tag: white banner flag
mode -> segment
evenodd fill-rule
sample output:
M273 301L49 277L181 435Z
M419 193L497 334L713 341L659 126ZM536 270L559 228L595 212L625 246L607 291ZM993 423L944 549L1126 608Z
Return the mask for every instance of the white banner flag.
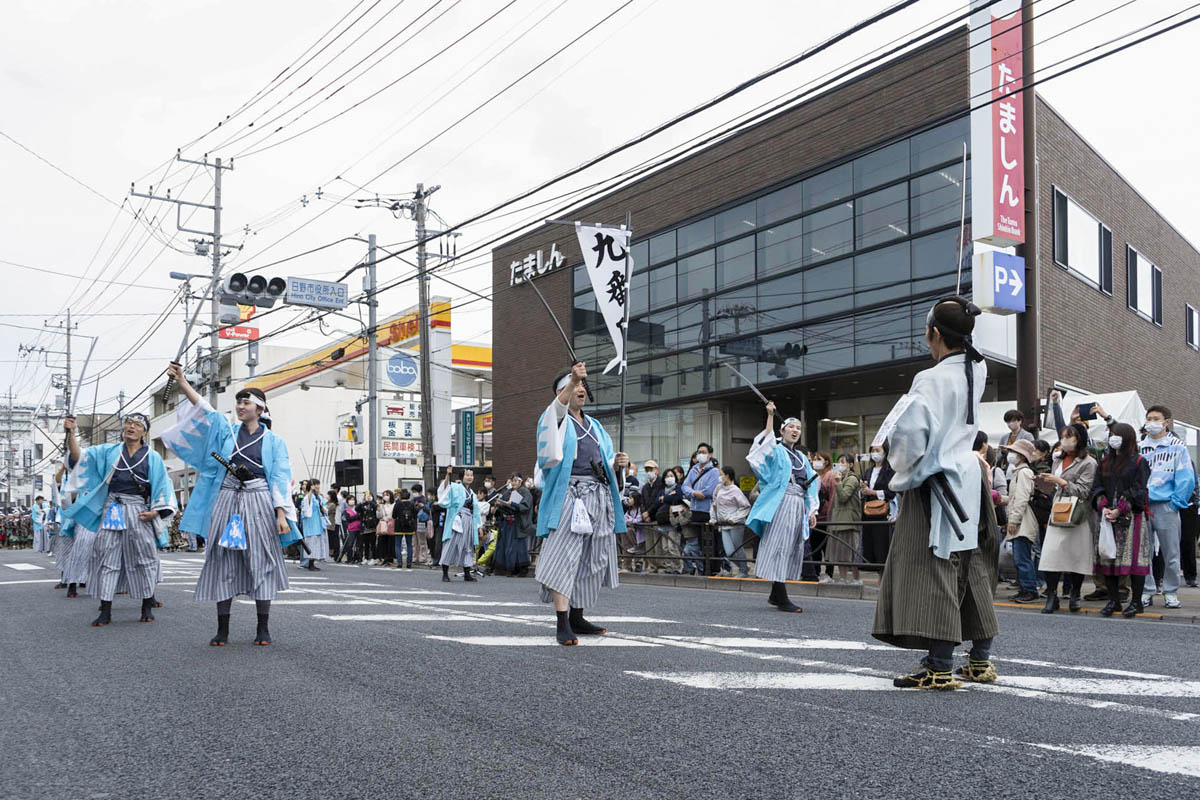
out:
M608 363L603 372L607 375L615 366L624 371L626 362L624 329L627 323L628 307L628 290L633 266L632 259L628 252L630 231L620 227L589 226L576 224L576 233L595 295L617 353L616 357Z

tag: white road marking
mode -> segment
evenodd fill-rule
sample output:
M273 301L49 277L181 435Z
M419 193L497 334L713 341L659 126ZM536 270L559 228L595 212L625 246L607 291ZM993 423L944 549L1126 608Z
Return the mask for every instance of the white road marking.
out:
M42 570L44 567L28 563L12 563L3 565L9 568L18 571L25 571Z
M1200 697L1200 681L1140 679L1112 679L1023 676L1004 676L1004 684L1048 692L1084 695L1116 695L1150 697L1174 697L1193 698Z
M361 590L354 590L357 594L372 595L387 595L422 596L439 595L455 597L481 597L477 595L462 595L457 593L415 589L399 590L387 590L363 589Z
M370 600L344 599L275 599L272 604L275 605L379 605L377 601ZM239 599L238 603L242 604L253 605L256 601Z
M6 581L0 582L0 586L41 583L58 583L58 579L40 579L20 580Z
M895 648L884 645L875 645L857 641L796 638L757 638L664 636L668 639L723 648L772 649L812 649L835 650L854 650L858 651L875 650L895 651Z
M588 620L595 623L614 624L680 624L678 621L651 617L627 616L594 616L589 615ZM550 619L547 613L535 615L513 615L517 620L544 621Z
M394 622L449 622L478 621L477 617L450 614L446 615L424 614L415 614L352 614L344 615L312 614L313 617L336 621L371 621Z
M992 660L997 662L1018 664L1030 666L1069 670L1140 679L1174 680L1173 676L1105 668L1061 664L1047 661L1017 658L992 657Z
M626 671L627 674L652 680L661 680L693 688L733 690L760 690L781 689L785 690L894 691L891 680L869 676L831 673L772 673L736 672L667 672L663 673L634 671Z
M540 607L539 603L521 602L500 602L484 600L412 600L413 604L424 607L457 606L478 606L490 608L509 607Z
M1055 745L1033 743L1034 747L1089 757L1100 761L1124 764L1158 772L1200 778L1200 747L1190 746L1152 746L1123 744L1117 745Z
M477 636L457 637L434 635L424 637L433 640L456 642L463 644L481 646L521 647L559 646L556 640L549 636ZM637 641L621 637L600 636L596 637L579 637L580 646L609 647L657 647L661 645L652 643Z

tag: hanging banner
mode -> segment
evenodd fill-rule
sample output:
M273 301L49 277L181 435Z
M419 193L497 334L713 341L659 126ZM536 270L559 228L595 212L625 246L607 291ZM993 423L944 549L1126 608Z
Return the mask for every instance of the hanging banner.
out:
M623 227L592 226L576 224L577 237L593 290L617 354L603 370L605 375L617 367L624 371L626 364L623 331L627 323L628 288L633 266L629 248L630 231Z
M1021 90L1023 85L1022 18L1020 0L1004 0L990 5L984 0L972 0L972 9L987 5L970 16L970 53L972 221L976 239L999 248L1024 244L1025 189L1024 184L1024 125Z

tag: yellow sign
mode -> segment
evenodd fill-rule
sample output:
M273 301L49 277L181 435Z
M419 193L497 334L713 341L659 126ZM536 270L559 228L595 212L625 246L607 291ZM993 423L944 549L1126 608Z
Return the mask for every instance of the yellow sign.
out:
M755 477L751 475L739 477L739 488L744 492L748 494L750 492L755 488L757 481Z
M477 414L475 418L475 429L477 433L482 433L491 432L493 428L493 413L489 412L484 414Z

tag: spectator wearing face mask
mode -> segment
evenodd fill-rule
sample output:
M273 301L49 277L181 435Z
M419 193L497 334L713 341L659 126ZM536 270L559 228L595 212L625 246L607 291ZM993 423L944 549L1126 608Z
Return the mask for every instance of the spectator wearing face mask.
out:
M861 586L859 566L847 567L845 562L858 563L861 559L861 528L857 525L839 525L839 523L856 523L861 520L863 503L860 490L861 480L852 470L854 460L851 455L842 454L835 467L835 490L829 530L830 537L826 545L826 556L828 561L844 563L837 566L838 582Z
M1148 483L1150 532L1157 542L1164 566L1162 583L1156 582L1153 574L1148 576L1142 601L1145 606L1151 606L1154 594L1159 591L1163 592L1165 608L1179 608L1178 590L1181 579L1181 532L1180 511L1188 507L1195 489L1195 470L1185 444L1171 432L1172 414L1165 406L1155 405L1146 410L1145 435L1140 444L1140 454L1150 465L1150 475Z
M1108 448L1104 454L1091 497L1092 505L1111 529L1116 554L1111 559L1097 550L1095 568L1105 584L1108 601L1100 613L1107 618L1121 609L1118 585L1122 576L1128 576L1132 590L1132 600L1122 613L1126 617L1133 617L1143 610L1142 598L1144 585L1151 565L1150 534L1145 516L1149 503L1147 486L1150 478L1150 464L1139 455L1137 433L1129 424L1115 422L1109 426Z
M694 463L689 470L683 482L683 492L691 507L691 522L684 527L684 555L693 557L691 563L685 559L685 572L695 571L701 574L705 574L704 564L702 560L701 538L704 526L710 521L712 499L720 480L720 472L713 457L711 445L702 442L697 447L694 457Z
M1054 504L1064 506L1065 518L1056 520L1053 510L1047 530L1038 568L1046 575L1047 599L1043 612L1049 614L1058 610L1060 605L1057 589L1061 578L1069 599L1069 611L1080 611L1080 592L1084 576L1091 573L1094 565L1093 522L1089 503L1098 465L1087 449L1088 431L1080 422L1062 428L1054 470L1039 476L1038 481L1055 488ZM1072 502L1084 506L1082 511L1066 507Z
M1033 555L1039 536L1039 525L1031 504L1034 493L1034 474L1031 464L1037 457L1037 451L1028 440L1019 440L1005 449L1007 463L1012 475L1009 491L1008 512L1005 541L1011 543L1019 590L1011 599L1022 604L1038 602L1038 578Z
M1003 419L1009 431L1007 435L1001 440L1001 446L1010 446L1019 440L1035 441L1034 435L1023 427L1024 423L1024 417L1021 411L1017 409L1011 409L1005 412Z
M670 467L663 475L663 492L657 504L652 510L652 516L658 526L657 535L667 558L657 563L665 567L666 574L680 574L682 570L680 535L671 519L672 509L679 510L685 506L682 486L683 472L680 467Z
M860 492L863 505L862 519L872 524L864 525L861 530L862 556L865 563L881 565L866 568L880 573L887 558L891 534L891 524L883 524L891 517L891 504L896 495L888 486L895 474L887 459L888 446L885 440L882 446L871 446L869 455L870 463L861 481Z
M750 577L743 545L745 525L751 506L744 493L736 482L736 475L733 467L725 466L722 471L720 482L714 494L712 516L719 528L722 537L724 550L731 564L727 574L723 569L722 574L732 575L732 568L736 566L739 577Z
M833 579L834 569L832 565L825 564L823 574L820 568L823 561L827 561L825 550L828 545L826 530L832 511L834 496L837 484L836 479L837 472L831 454L826 452L813 453L812 466L818 475L819 503L816 526L810 531L810 560L808 564L812 566L805 580L817 580L830 583Z

